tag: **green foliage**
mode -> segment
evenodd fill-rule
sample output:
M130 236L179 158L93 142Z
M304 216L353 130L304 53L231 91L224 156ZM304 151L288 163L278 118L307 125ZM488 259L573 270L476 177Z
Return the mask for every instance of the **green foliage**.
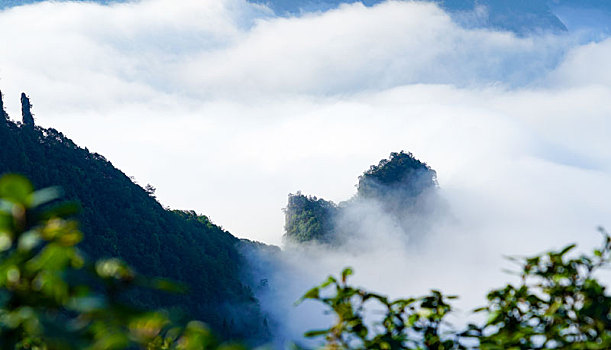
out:
M606 292L606 287L600 284L595 275L597 271L608 266L611 258L611 237L601 229L604 237L602 247L594 250L592 254L570 257L570 253L575 246L570 245L559 251L554 251L538 256L514 260L521 264L521 284L516 286L509 284L503 288L491 291L488 295L488 306L477 310L487 314L488 322L482 327L471 326L467 334L476 337L480 342L480 349L506 349L511 348L522 349L551 348L574 349L611 349L611 297Z
M289 194L287 207L284 209L285 215L285 238L294 242L302 242L315 241L323 243L328 243L332 241L334 237L333 230L333 221L338 209L334 203L315 197L302 195L299 191L297 194Z
M83 253L93 260L112 257L122 258L138 273L175 280L189 288L189 295L170 295L143 288L133 288L123 297L132 304L148 308L178 306L191 312L196 318L203 320L225 338L259 338L264 332L263 318L251 291L241 280L245 262L239 251L240 240L197 213L166 210L155 199L150 186L148 190L139 186L102 156L79 147L59 131L35 126L29 127L10 121L0 121L0 173L19 173L30 179L37 189L59 185L66 199L77 203L81 208L77 216L84 237L79 246ZM240 305L241 317L235 317L232 305ZM234 326L229 329L222 326L233 322Z
M430 295L418 298L390 300L386 297L346 284L347 277L353 273L351 269L343 270L340 280L331 276L323 283L307 292L300 300L311 299L324 303L335 316L336 322L330 328L306 332L307 337L323 337L325 349L459 349L475 348L485 350L524 349L611 349L611 297L606 292L606 288L596 279L596 273L609 265L611 257L611 236L601 229L604 239L602 247L594 250L592 254L570 257L570 253L575 246L571 245L561 250L521 259L512 259L521 265L521 284L517 286L509 284L488 294L488 305L474 311L485 314L487 321L481 325L470 324L465 331L451 331L443 319L453 310L448 301L454 297L444 296L440 291L432 291ZM365 317L367 303L376 303L374 310L383 309L383 318L367 324Z
M448 331L449 327L444 321L444 317L453 310L448 302L455 296L445 296L439 291L431 291L431 294L423 297L391 300L384 296L351 286L347 284L347 277L352 274L352 269L346 269L342 272L340 280L331 276L323 283L307 292L300 301L311 299L319 301L326 305L336 317L336 322L330 328L306 332L305 337L324 337L325 342L324 349L464 349L456 339L456 335ZM381 320L374 321L369 324L365 321L366 306L373 307L376 311L381 309L384 314ZM329 290L333 293L329 296L325 296Z
M253 294L240 280L241 257L236 248L238 239L195 212L166 210L154 199L152 187L147 190L135 184L102 156L80 148L58 131L37 127L31 123L28 127L6 120L0 127L0 173L19 172L31 178L36 187L20 176L8 175L0 179L0 349L119 349L139 347L150 349L212 349L218 346L210 331L199 322L177 323L173 314L157 308L161 305L181 305L222 332L223 337L255 336L261 332L261 318ZM487 323L469 326L465 331L452 331L444 320L452 310L449 297L436 290L423 297L393 300L349 285L346 281L353 271L345 270L340 278L331 278L305 294L303 298L321 301L336 317L336 323L329 328L306 333L310 337L322 337L328 349L462 349L471 344L480 349L611 349L611 298L597 278L597 272L610 264L611 240L603 230L604 245L591 254L574 257L571 253L573 246L533 257L513 260L520 262L522 282L491 291L488 296L488 305L477 310L487 316ZM372 167L359 180L359 197L385 196L389 188L398 188L401 196L414 195L435 185L435 172L411 155L400 152ZM333 203L299 194L289 197L287 211L287 232L301 241L328 239L333 231L332 219L338 209ZM380 320L366 320L366 306L385 310ZM59 184L65 191L66 198L79 203L58 203L58 188L34 189ZM183 290L183 284L190 290L189 296L169 295L149 289ZM240 305L235 315L221 305ZM151 280L142 278L137 272L162 277ZM181 287L168 283L164 277L182 282ZM79 226L73 215L80 205Z
M336 205L332 202L313 196L307 196L300 193L294 194L289 194L287 206L284 210L285 214L285 238L290 241L301 243L311 241L338 246L348 237L354 233L350 225L357 226L363 224L352 215L341 215L350 212L350 208L356 208L367 201L372 200L381 205L386 214L393 215L406 231L419 229L424 231L424 227L414 229L414 221L403 221L406 212L423 216L427 216L433 202L438 209L440 202L435 202L432 196L420 201L419 195L436 188L436 172L424 163L414 158L412 154L401 151L397 153L391 153L390 158L381 160L378 165L373 165L359 177L359 181L357 195L349 200ZM342 225L336 225L338 216L343 219Z
M390 154L390 158L381 160L378 165L372 165L363 175L359 177L358 190L358 196L365 198L384 198L390 190L395 193L399 192L401 196L413 197L416 196L426 189L435 187L437 183L436 180L436 172L430 168L427 164L416 159L412 154L402 151L398 153L394 152Z
M141 309L122 302L121 293L135 286L169 286L168 282L145 280L119 259L103 259L90 264L76 247L82 236L76 221L70 218L70 212L49 205L55 198L55 190L34 191L29 181L17 175L8 175L0 178L0 349L127 349L135 346L145 349L176 349L185 350L208 349L241 349L237 346L220 345L207 327L201 323L192 321L183 326L174 323L166 311Z

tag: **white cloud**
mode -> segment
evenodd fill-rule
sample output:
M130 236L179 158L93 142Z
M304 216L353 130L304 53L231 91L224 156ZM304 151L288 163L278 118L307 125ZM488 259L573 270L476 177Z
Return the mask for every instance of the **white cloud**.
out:
M571 42L570 38L553 36L518 38L510 33L498 33L485 30L466 30L453 23L450 17L431 3L391 1L369 8L359 4L345 5L336 10L283 19L274 18L262 19L243 38L224 50L207 51L195 56L184 68L184 76L193 86L213 94L220 93L257 95L277 92L310 93L350 93L367 89L387 88L412 83L449 83L465 86L482 82L515 84L533 81L547 72Z
M577 240L589 246L598 239L593 227L600 224L611 227L611 208L605 200L611 197L611 79L609 75L609 41L582 44L572 35L517 37L509 33L462 29L433 4L392 1L369 8L353 3L328 12L285 18L274 18L268 9L238 0L181 1L153 0L103 6L89 3L43 3L0 11L0 84L11 117L19 116L18 93L24 90L31 95L39 124L58 128L81 145L105 155L114 164L143 183L153 183L162 202L173 207L199 210L236 235L279 244L287 193L299 190L339 202L352 196L358 174L393 151L408 150L437 170L441 189L457 221L434 232L428 246L411 256L389 256L389 263L410 263L408 278L426 287L433 283L418 271L451 271L439 285L464 294L506 277L498 273L502 254L533 252ZM357 265L357 272L391 293L421 292L372 273L384 266L331 256L310 279L308 283L348 262ZM479 276L459 274L483 266Z
M88 3L45 3L14 8L0 13L0 27L7 33L0 61L2 84L12 116L19 115L15 97L21 89L30 92L41 124L61 128L83 145L102 152L129 173L158 185L160 197L171 205L192 206L205 211L236 233L275 242L282 226L280 208L286 193L300 188L339 200L349 195L358 173L392 150L409 149L439 170L441 181L462 171L461 164L482 164L517 152L563 164L609 170L606 140L609 82L594 69L605 65L607 41L573 48L563 62L563 53L575 44L574 38L549 36L518 38L508 33L462 29L433 4L391 1L368 9L360 4L346 5L334 11L277 19L267 9L238 0L173 2L165 0L154 0L104 6ZM166 168L176 169L188 179L177 184ZM247 214L255 222L235 217L248 212L260 202L260 213ZM506 86L523 82L532 88L493 88L496 83ZM121 143L107 135L121 136Z
M570 86L598 85L607 86L611 85L611 64L608 59L611 52L611 39L607 39L600 42L587 44L572 50L570 53L554 73L550 79L551 83L565 87Z
M147 0L106 6L90 3L44 3L8 9L2 13L0 25L13 35L5 39L0 75L9 85L46 86L54 91L53 104L76 106L74 96L101 106L109 99L125 103L153 100L155 94L168 94L175 99L193 97L198 101L239 96L259 98L280 93L339 94L393 87L413 83L447 83L465 86L481 83L517 84L535 81L548 71L572 42L570 38L553 36L518 38L509 33L499 33L482 30L465 30L453 23L449 16L431 3L390 1L371 8L358 4L346 5L331 11L287 18L272 17L269 9L240 0L181 1L180 5L168 0Z

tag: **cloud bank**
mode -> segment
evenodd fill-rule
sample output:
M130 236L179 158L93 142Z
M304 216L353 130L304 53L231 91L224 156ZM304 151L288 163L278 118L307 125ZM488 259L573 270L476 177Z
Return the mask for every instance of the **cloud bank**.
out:
M286 300L296 297L304 288L347 265L355 266L358 281L392 294L422 293L432 286L477 299L490 286L507 278L498 271L504 265L500 254L526 254L576 241L588 247L599 240L594 230L597 225L611 226L611 140L608 136L611 129L611 38L578 32L518 37L508 32L466 28L453 22L450 16L431 3L388 1L369 8L357 3L327 11L279 18L268 8L241 0L184 0L143 0L104 6L94 3L46 2L0 10L0 84L10 116L19 118L18 94L25 90L32 99L38 124L59 129L80 144L102 154L142 184L153 183L163 205L199 210L238 236L279 245L287 194L299 190L338 202L352 196L358 175L392 151L408 150L437 170L441 193L455 219L436 227L425 244L406 252L387 249L390 240L359 259L347 253L315 256L320 263L304 274L303 282L284 289ZM299 264L305 253L295 252L286 269Z

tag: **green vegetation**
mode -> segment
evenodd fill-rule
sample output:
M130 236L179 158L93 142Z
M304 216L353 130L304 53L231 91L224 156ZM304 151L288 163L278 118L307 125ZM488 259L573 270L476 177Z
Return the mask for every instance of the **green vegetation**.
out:
M400 151L391 153L389 159L382 159L378 165L373 165L359 177L356 196L350 200L342 203L338 206L332 202L313 196L307 196L300 193L294 194L289 194L287 206L284 210L285 214L285 239L293 242L302 243L312 241L325 244L340 245L345 236L353 232L343 232L336 224L338 215L342 214L347 209L364 201L374 201L383 207L385 212L400 218L408 211L413 212L417 211L424 216L427 208L417 207L418 199L425 192L434 190L437 186L436 172L425 163L418 160L411 154Z
M333 220L338 210L337 206L331 202L311 196L305 196L299 192L296 194L289 194L287 207L284 209L285 213L285 239L295 242L301 243L311 241L315 241L323 243L331 243L334 237L333 230Z
M384 296L351 286L347 282L347 277L353 273L351 269L344 270L340 278L329 277L325 282L307 292L300 301L310 299L324 303L336 318L336 323L329 328L307 332L306 337L322 338L325 349L476 349L489 350L518 349L611 349L611 297L604 286L596 279L596 274L611 264L611 236L601 229L604 237L602 247L594 250L591 254L572 257L570 253L575 246L571 245L559 251L553 251L537 256L513 260L520 264L521 283L517 285L510 284L487 293L488 305L474 311L485 314L487 321L482 325L470 324L465 331L454 331L444 319L453 310L449 302L455 296L444 296L441 292L433 290L430 295L417 298L391 300ZM368 307L383 311L382 317L369 325L364 319Z
M266 333L265 324L252 293L240 279L244 262L238 250L243 243L204 216L191 211L172 211L164 209L154 198L154 187L137 185L100 155L80 148L58 131L35 126L27 96L24 102L24 124L8 120L0 102L0 173L17 172L30 176L34 184L19 175L0 176L0 349L233 349L241 347L220 344L205 324L188 320L173 307L181 307L209 324L221 338L261 339ZM520 266L521 284L510 284L489 293L487 305L477 310L487 320L482 324L471 324L463 330L452 329L445 319L452 312L451 299L438 291L422 297L392 300L382 295L349 285L350 269L343 270L340 278L332 277L309 291L301 298L322 302L336 318L332 327L306 332L307 337L322 339L321 346L328 349L476 349L489 350L514 349L611 349L611 297L598 279L600 270L608 267L611 259L611 237L603 229L603 246L586 255L573 254L574 245L533 257L514 259ZM387 188L415 196L435 186L435 172L409 154L400 152L370 168L360 179L358 198L389 198ZM289 196L287 212L287 236L300 242L314 240L329 242L334 236L333 218L343 208L324 200L298 194ZM59 202L60 189L48 185L61 185L70 202ZM379 319L369 319L371 306L383 314ZM256 243L246 242L247 249L260 249ZM188 294L167 293L187 287ZM161 277L148 280L144 275Z
M137 307L126 297L133 288L155 288L161 290L176 290L177 286L163 279L145 279L116 257L91 262L76 246L83 237L73 216L77 208L74 204L55 201L59 192L54 188L35 191L29 181L18 175L8 175L0 178L0 347L4 349L202 349L241 349L238 345L220 344L204 324L197 322L180 322L167 310ZM587 255L576 256L570 254L575 245L533 257L513 259L521 265L521 282L518 286L509 284L488 294L488 305L475 311L486 315L487 321L481 325L470 324L465 331L454 331L444 319L453 311L450 302L455 296L445 296L437 290L423 297L394 300L347 284L352 269L345 269L339 278L330 277L323 283L307 292L300 301L310 299L324 303L336 317L336 322L330 328L306 332L305 337L323 338L322 347L329 349L605 349L611 348L611 297L595 276L600 270L609 266L611 259L611 237L601 229L604 239L602 247ZM368 309L373 303L382 314L380 320L365 320ZM211 226L207 219L192 212L180 212L183 217Z
M34 192L31 183L21 176L9 175L0 178L0 349L125 349L129 348L194 350L199 349L238 349L242 347L227 345L220 345L207 327L200 322L176 323L171 318L171 314L164 310L151 310L135 307L122 298L133 287L165 289L176 289L171 283L161 279L149 280L145 279L120 260L113 258L90 262L75 246L83 238L76 221L70 217L77 207L69 203L55 204L57 190L52 188Z
M4 124L0 118L0 175L7 173L19 173L30 179L36 188L55 186L61 188L66 199L78 203L81 208L77 217L85 237L80 245L84 254L94 260L112 257L122 258L139 273L171 279L185 285L191 293L187 295L170 295L141 288L133 288L125 297L135 306L150 308L177 306L191 312L193 316L206 322L224 337L263 340L267 334L258 305L251 291L241 280L246 262L239 252L240 240L202 216L189 212L166 210L156 200L151 192L136 184L101 155L79 147L59 131L7 120ZM30 116L29 105L23 105L26 122ZM238 316L234 306L241 312Z
M431 295L420 298L389 300L387 297L348 285L347 279L353 272L348 268L343 271L339 280L331 276L323 283L307 292L300 301L311 299L319 301L326 305L336 317L336 323L327 329L315 330L306 332L305 337L323 337L325 343L324 348L333 349L454 349L456 342L450 334L444 336L440 330L444 317L452 310L447 300L455 297L446 297L437 291L433 291ZM376 302L385 313L381 321L369 327L365 320L366 304ZM331 289L331 296L323 296L327 289Z
M394 195L399 194L401 197L412 198L417 196L427 189L433 188L437 185L436 176L436 172L430 168L427 164L416 159L412 154L402 151L398 153L393 152L388 159L381 160L378 165L371 166L359 179L357 195L363 198L375 198L384 199L390 192Z

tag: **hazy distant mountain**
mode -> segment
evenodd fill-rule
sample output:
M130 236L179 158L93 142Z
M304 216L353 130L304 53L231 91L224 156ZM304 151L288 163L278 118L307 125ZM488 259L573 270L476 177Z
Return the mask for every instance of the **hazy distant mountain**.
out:
M577 21L584 22L583 16L591 16L591 12L604 12L608 14L607 19L611 16L611 1L605 0L419 0L437 3L443 8L449 12L457 22L466 27L477 28L490 28L511 31L521 35L535 32L561 32L567 30L567 24L573 24L575 20L572 15L566 16L567 12L577 11ZM338 7L340 4L360 2L367 6L372 6L386 0L247 0L255 3L264 4L271 8L279 15L294 15L306 12L324 11ZM0 5L0 10L16 6L40 2L49 0L1 0ZM104 4L128 1L126 0L53 0L58 1L92 2Z
M458 22L466 26L485 27L512 31L521 34L526 34L532 32L546 31L559 32L567 29L563 22L554 14L546 0L445 0L441 2L441 6L453 13Z
M437 3L443 8L450 12L456 21L467 27L484 27L512 31L519 34L544 31L560 32L567 30L566 26L555 13L555 9L561 6L567 6L581 8L590 8L603 11L611 11L611 2L604 0L462 0L423 0ZM297 14L312 11L322 11L337 7L343 3L350 3L361 2L368 7L384 1L377 0L250 0L254 2L267 4L279 15Z

